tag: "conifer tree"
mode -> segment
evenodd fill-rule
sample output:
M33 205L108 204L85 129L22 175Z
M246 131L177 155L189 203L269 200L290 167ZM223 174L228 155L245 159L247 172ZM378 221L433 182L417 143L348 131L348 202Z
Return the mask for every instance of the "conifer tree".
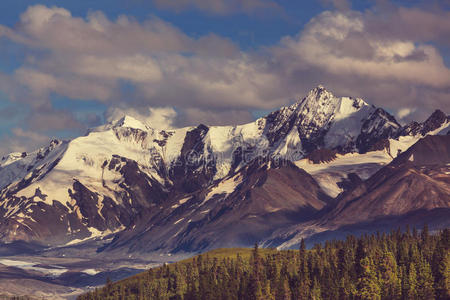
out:
M418 274L418 284L417 291L419 300L420 299L433 299L434 297L434 280L432 274L431 268L428 262L424 259L422 259L419 265Z
M409 267L408 273L407 284L406 294L406 298L409 299L413 300L418 299L417 286L417 276L416 269L414 263L411 263Z
M322 299L321 294L321 290L319 282L316 280L318 279L314 279L313 286L312 284L311 294L310 292L311 297L309 297L313 300L320 300Z
M394 255L389 251L386 248L383 252L380 264L379 272L380 274L380 283L382 298L385 299L400 299L401 295L401 283L398 276L397 265Z
M372 259L368 257L364 257L360 262L361 270L361 274L358 280L358 287L357 298L363 300L376 300L381 299L381 293L377 278Z

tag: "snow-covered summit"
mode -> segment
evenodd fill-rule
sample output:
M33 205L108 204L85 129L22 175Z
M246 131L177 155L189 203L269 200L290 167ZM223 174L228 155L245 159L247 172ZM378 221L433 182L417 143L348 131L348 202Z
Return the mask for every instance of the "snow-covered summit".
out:
M236 126L209 126L203 125L167 130L159 129L158 124L149 124L129 116L125 116L93 129L85 135L68 142L53 141L50 146L31 153L12 153L0 162L0 216L9 220L0 225L0 239L8 240L28 236L31 229L39 237L68 241L119 230L131 226L136 212L152 208L154 213L170 197L184 197L207 190L213 185L241 171L257 158L269 159L280 158L290 161L297 161L308 156L313 150L326 148L341 154L372 151L383 140L400 149L391 139L398 139L401 126L386 111L368 104L360 98L337 97L322 86L318 86L297 102L250 123ZM430 122L419 126L421 131L439 127L445 118L437 112ZM48 218L46 214L60 216L50 231L40 231ZM415 133L411 130L407 130L408 136ZM199 196L198 201L203 201L203 196Z
M153 127L148 124L133 117L128 115L123 115L122 117L114 119L110 121L105 124L92 128L88 130L88 134L91 132L98 132L110 130L116 128L129 128L138 129L144 131L148 131L153 129Z
M360 151L359 146L357 144L357 139L362 132L365 122L371 118L375 121L384 122L387 128L381 128L377 134L380 136L385 134L385 130L395 131L394 129L390 130L390 127L397 126L383 121L379 121L380 117L372 116L378 110L360 98L346 97L337 97L323 86L319 85L308 93L307 96L288 107L284 107L268 116L268 120L272 124L269 135L273 141L277 141L290 132L293 127L297 127L299 136L302 141L303 148L308 152L317 148L339 148L344 151Z
M150 127L142 122L130 116L126 115L125 115L114 123L114 127L126 127L138 129L145 131L149 129L150 129Z

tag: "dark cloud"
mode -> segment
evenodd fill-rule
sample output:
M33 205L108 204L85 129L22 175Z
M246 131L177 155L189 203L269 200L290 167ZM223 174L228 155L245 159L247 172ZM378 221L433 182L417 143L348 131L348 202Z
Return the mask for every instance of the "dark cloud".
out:
M85 125L81 123L74 116L70 111L62 110L57 110L51 107L40 107L32 111L28 118L28 124L31 129L37 132L41 131L56 130L62 130L69 129L80 130L86 129Z
M409 40L417 42L431 42L442 45L449 46L450 42L450 11L443 9L439 6L433 6L425 8L420 8L414 7L410 8L406 7L396 7L391 4L388 7L382 6L376 11L371 11L366 14L366 30L374 36L384 39L390 39Z
M427 54L422 50L414 50L413 52L405 56L395 55L394 54L394 59L396 62L413 61L426 61L428 58Z
M103 120L101 116L95 113L88 113L86 114L85 114L81 117L80 122L90 128L98 126L102 124L103 122Z

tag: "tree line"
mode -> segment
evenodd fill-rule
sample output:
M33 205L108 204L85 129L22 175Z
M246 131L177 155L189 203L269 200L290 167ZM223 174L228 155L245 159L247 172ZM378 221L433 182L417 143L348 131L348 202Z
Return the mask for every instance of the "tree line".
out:
M104 287L79 296L78 300L107 299L206 300L217 299L229 300L234 299L244 300L337 299L349 300L354 299L450 299L450 229L445 229L437 234L430 235L426 226L419 232L415 229L402 232L398 229L389 233L366 235L358 238L352 235L343 240L328 241L323 244L317 244L311 249L307 250L303 239L299 250L288 250L282 251L261 249L256 245L249 256L242 256L237 249L231 254L220 257L211 256L207 253L189 260L155 268L115 283L108 281Z

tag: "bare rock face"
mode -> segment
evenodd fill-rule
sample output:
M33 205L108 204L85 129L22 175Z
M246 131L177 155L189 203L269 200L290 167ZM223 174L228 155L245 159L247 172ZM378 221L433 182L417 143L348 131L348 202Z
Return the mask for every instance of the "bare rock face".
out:
M316 149L311 152L307 157L309 160L315 164L319 164L321 163L333 161L336 157L337 152L336 150L324 149Z
M355 189L357 187L364 182L363 181L356 173L349 173L347 176L347 178L337 183L339 187L341 187L344 191L351 190Z
M364 122L361 130L361 134L358 136L356 143L357 147L361 153L367 152L371 148L381 140L390 138L396 135L398 131L401 127L392 115L391 115L382 109L378 107Z
M420 134L420 135L424 136L428 133L437 129L445 123L450 121L450 117L440 110L435 110L429 118L425 121L423 123L413 122L404 127L399 133L399 135L416 135Z
M390 144L389 139L381 139L374 143L372 144L368 150L369 152L372 151L376 151L385 150L388 152L390 152Z
M211 159L213 153L205 144L204 139L208 132L209 128L205 125L202 124L187 132L180 154L179 159L174 163L169 176L172 181L176 183L176 187L183 192L193 192L206 186L211 183L216 171L216 167L213 159ZM206 148L207 153L204 152Z

